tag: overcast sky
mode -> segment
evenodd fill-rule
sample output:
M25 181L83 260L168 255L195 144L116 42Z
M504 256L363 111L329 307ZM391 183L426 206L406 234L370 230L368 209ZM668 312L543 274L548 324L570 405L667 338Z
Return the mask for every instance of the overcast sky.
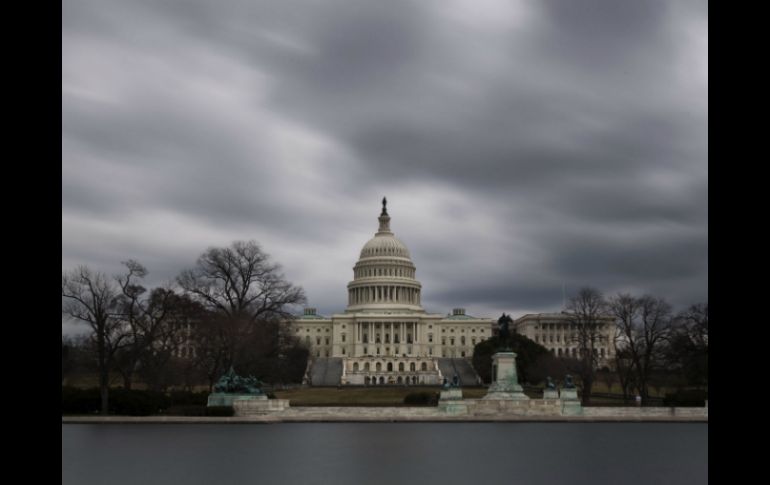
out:
M228 245L235 240L257 240L323 315L343 311L347 302L346 286L362 246L376 231L381 198L387 195L392 231L410 248L427 311L446 313L456 306L482 317L561 310L563 284L567 295L588 284L610 295L623 291L664 297L677 307L707 300L708 185L708 15L706 1L572 0L256 1L64 0L62 26L62 270L84 263L113 275L121 270L120 262L132 257L149 268L148 286L172 280L208 247Z

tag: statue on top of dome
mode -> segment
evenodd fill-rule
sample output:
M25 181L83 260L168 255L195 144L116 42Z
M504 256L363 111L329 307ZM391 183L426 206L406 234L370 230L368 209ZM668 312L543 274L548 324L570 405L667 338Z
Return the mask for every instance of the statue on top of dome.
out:
M383 207L381 215L388 215L386 205L387 205L387 201L386 197L383 197L382 202Z

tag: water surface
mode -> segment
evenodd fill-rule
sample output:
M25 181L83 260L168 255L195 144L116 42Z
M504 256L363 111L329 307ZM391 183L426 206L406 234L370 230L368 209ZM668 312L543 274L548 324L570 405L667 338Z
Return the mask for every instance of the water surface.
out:
M62 484L165 484L342 484L440 485L457 484L618 484L625 485L706 484L708 480L708 423L283 423L254 425L180 424L62 425Z

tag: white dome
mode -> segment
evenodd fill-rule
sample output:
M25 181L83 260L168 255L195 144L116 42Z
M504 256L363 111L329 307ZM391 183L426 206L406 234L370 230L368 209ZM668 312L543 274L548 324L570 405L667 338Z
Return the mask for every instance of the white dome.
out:
M406 246L397 238L391 235L378 235L368 241L363 247L360 254L360 258L381 257L400 257L410 259L410 254Z
M348 284L349 300L348 311L378 311L391 310L423 312L420 302L421 284L415 278L415 268L408 249L390 230L390 219L383 199L383 210L378 219L380 224L377 233L362 248L359 259L353 269L355 278Z

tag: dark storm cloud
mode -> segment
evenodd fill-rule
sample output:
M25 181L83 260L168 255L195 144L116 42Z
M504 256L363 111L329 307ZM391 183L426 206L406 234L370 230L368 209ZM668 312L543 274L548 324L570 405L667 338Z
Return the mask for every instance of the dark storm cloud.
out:
M173 277L210 245L255 238L284 266L288 277L305 287L312 304L327 314L344 309L346 285L361 245L375 232L379 198L386 194L392 202L393 228L412 251L429 309L443 312L461 304L479 313L559 310L562 284L573 290L586 283L610 293L628 289L659 294L680 305L707 298L707 9L705 1L484 1L303 2L109 1L69 0L63 4L62 190L63 268L82 262L118 271L119 261L132 257L145 262L158 284Z

